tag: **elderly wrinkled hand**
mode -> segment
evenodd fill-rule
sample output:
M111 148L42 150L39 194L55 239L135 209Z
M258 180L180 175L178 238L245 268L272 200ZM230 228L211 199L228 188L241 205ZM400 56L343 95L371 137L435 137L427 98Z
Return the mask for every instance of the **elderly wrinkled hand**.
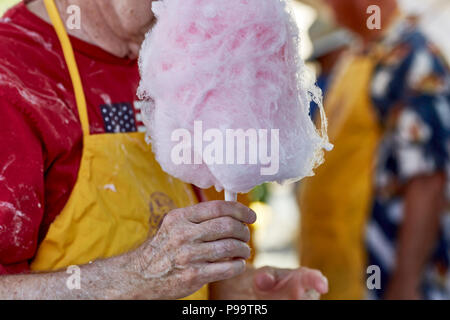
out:
M219 201L212 201L185 208L173 210L166 215L157 234L139 249L137 250L136 261L137 270L144 283L147 279L153 283L147 290L155 292L154 279L162 285L158 286L159 296L166 298L182 298L195 292L208 283L233 278L245 272L245 261L250 255L250 248L247 243L251 236L247 225L255 222L256 214L250 209L238 203Z

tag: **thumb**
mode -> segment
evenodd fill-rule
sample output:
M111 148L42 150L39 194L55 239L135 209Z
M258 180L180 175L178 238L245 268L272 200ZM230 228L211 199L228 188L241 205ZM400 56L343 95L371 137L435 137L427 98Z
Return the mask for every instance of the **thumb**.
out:
M273 289L277 283L275 275L271 271L271 269L262 269L264 270L257 271L254 277L255 288L261 291L269 291Z

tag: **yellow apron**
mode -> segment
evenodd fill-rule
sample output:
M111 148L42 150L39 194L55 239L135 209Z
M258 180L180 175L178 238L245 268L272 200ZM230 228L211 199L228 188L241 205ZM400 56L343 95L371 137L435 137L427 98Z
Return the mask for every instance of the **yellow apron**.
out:
M83 134L84 147L77 181L66 206L50 227L48 233L39 248L31 267L35 271L53 271L73 265L82 265L94 260L116 256L137 248L151 236L155 234L162 218L171 209L193 205L197 200L191 186L169 176L162 171L145 140L144 133L90 134L86 103L80 78L70 42L53 0L45 0L45 4L61 43L73 83ZM194 299L208 299L208 289L205 285L201 290L187 298Z
M363 299L365 290L365 262L364 229L370 208L372 198L373 174L375 154L380 135L380 128L369 96L371 79L377 59L376 57L352 55L346 58L339 68L325 103L327 114L329 118L329 131L330 141L335 145L334 150L326 154L325 163L317 169L314 177L305 180L300 189L298 199L302 214L301 229L301 261L302 265L321 270L329 278L330 292L323 298L328 299Z

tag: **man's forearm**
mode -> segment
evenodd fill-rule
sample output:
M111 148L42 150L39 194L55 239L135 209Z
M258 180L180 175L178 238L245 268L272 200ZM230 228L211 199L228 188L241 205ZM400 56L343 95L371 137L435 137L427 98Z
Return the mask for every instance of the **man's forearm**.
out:
M100 260L80 267L81 272L80 277L80 289L71 289L67 284L68 279L72 276L63 270L58 272L0 276L0 299L21 299L30 300L39 299L43 300L64 299L105 299L138 298L138 293L137 289L142 285L142 279L136 276L133 269L129 264L132 259L127 255L134 254L133 253L105 260Z

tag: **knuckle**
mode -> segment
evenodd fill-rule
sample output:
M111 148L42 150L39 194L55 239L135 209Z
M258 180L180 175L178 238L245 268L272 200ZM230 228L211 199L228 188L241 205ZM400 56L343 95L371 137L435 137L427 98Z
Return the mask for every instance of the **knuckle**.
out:
M224 277L228 279L234 277L236 273L236 270L235 269L231 264L230 267L228 267L225 271L223 275L224 275Z
M221 243L221 248L220 248L222 253L227 255L231 254L236 250L237 246L236 241L234 240L226 240Z
M238 265L236 272L237 274L241 274L241 273L245 272L246 268L246 263L247 262L243 261Z
M196 285L197 283L199 273L197 269L192 267L191 268L187 268L183 274L183 281L186 285L191 286Z
M176 228L170 228L169 226L167 236L167 241L170 245L172 248L177 249L187 242L186 239L185 231L183 230L179 230Z
M179 265L187 265L191 262L192 258L192 253L186 250L180 252L177 257L176 260Z
M215 216L220 216L222 212L223 211L221 202L219 201L215 201L211 203L210 212Z
M245 252L244 255L247 260L251 255L251 248L247 245L245 245L244 252Z
M185 232L176 232L172 234L172 239L171 237L172 242L175 247L179 247L185 244L187 238L185 234Z
M244 227L244 240L245 242L249 242L251 237L251 235L249 227L246 224Z
M230 217L224 217L220 222L219 228L225 232L225 233L230 234L234 233L235 229L235 225L234 220Z
M166 214L166 217L165 215L164 219L163 223L170 225L174 225L176 223L178 214L177 211L178 210L173 210Z
M309 270L310 275L317 278L322 278L324 277L322 273L323 272L321 272L318 270Z

